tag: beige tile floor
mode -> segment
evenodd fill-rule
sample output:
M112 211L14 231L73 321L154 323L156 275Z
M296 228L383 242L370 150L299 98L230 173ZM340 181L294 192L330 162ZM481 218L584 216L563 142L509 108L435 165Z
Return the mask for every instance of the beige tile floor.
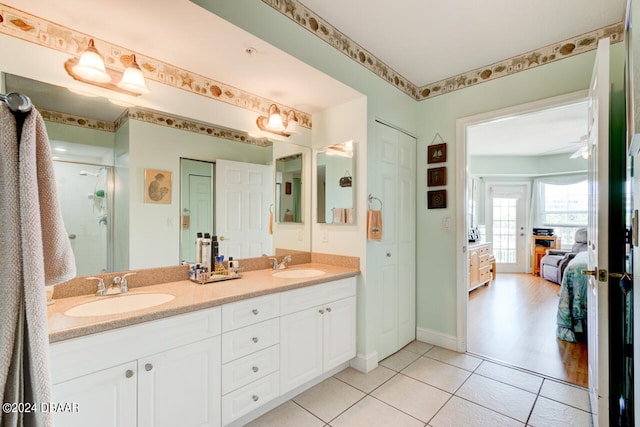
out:
M487 360L414 341L395 354L381 361L376 369L366 375L349 367L297 396L250 423L251 427L286 427L407 426L435 427L448 426L464 427L499 426L519 426L554 427L558 426L587 427L592 426L588 390L491 362Z

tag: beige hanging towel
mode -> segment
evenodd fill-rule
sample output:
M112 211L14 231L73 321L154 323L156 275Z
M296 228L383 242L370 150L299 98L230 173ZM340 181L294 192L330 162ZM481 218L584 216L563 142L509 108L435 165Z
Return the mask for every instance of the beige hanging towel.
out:
M58 201L52 159L44 121L34 108L25 119L20 142L16 139L17 131L15 118L4 104L0 102L0 213L0 261L3 270L0 279L0 401L6 403L30 402L39 403L52 402L49 367L49 344L45 287L66 281L75 276L75 261L63 222ZM48 427L53 425L52 413L42 411L16 413L9 411L0 414L0 426L37 426Z
M345 222L345 212L344 208L332 208L332 212L333 216L332 223L335 224L344 224Z
M367 218L367 234L368 240L378 241L382 240L382 210L369 210Z

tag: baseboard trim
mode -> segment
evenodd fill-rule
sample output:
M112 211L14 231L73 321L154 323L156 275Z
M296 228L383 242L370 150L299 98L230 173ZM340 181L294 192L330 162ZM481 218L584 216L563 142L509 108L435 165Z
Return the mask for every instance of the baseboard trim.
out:
M375 350L367 355L362 354L358 353L355 358L350 361L350 366L355 369L361 372L366 373L370 372L375 369L378 365L378 354Z
M431 330L423 328L416 328L416 337L418 341L420 341L435 345L455 351L457 351L458 344L456 336L445 334Z

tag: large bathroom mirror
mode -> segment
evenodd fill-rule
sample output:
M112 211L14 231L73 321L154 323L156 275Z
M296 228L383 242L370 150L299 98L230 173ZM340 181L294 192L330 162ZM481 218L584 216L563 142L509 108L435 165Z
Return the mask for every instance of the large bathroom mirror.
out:
M275 201L274 205L276 222L281 223L303 223L303 218L302 208L303 206L303 190L302 186L303 176L303 156L301 152L276 159L275 166Z
M181 174L181 159L187 159L209 167L220 159L274 168L274 148L279 152L304 151L307 147L230 128L223 123L209 124L132 105L117 105L102 97L88 97L74 93L65 88L3 72L3 91L27 94L44 118L51 143L59 195L66 227L76 256L78 275L89 275L104 272L177 265L183 260L192 260L191 237L185 230L205 226L190 223L190 214L196 206L182 206L181 197L184 183ZM262 251L272 255L276 247L310 251L311 246L310 231L300 229L278 236L279 228L273 227L273 245ZM163 174L172 190L164 200L156 201L145 199L147 172L156 170ZM256 208L249 220L259 219L266 224L269 219L269 204L261 208ZM210 181L210 188L215 192L215 174L208 178L203 174L199 182ZM267 174L266 188L273 192L273 172ZM215 224L216 205L211 206L211 224ZM191 170L195 181L200 172ZM230 115L224 121L238 120ZM247 113L239 110L238 115Z
M316 150L316 180L317 186L316 190L317 222L338 225L347 225L355 223L355 190L354 173L355 163L353 141L349 141L332 145Z

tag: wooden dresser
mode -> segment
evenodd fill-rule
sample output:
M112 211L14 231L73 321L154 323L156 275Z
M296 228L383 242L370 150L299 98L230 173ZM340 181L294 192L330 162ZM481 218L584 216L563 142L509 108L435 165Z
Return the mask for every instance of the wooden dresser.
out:
M468 290L470 291L489 282L492 277L491 269L493 256L491 250L491 243L476 243L468 245L469 275L469 283Z

